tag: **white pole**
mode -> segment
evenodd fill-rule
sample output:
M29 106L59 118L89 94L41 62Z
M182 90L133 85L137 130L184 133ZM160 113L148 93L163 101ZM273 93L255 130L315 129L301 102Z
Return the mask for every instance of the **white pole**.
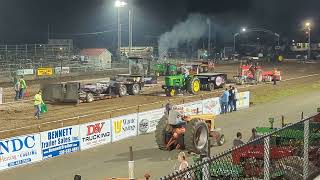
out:
M120 9L118 6L117 11L117 20L118 24L117 22L118 26L118 53L117 51L118 55L118 58L120 58L120 53L121 55L120 51L121 45L121 32L120 17Z
M309 46L308 51L308 55L309 61L311 58L311 37L310 32L311 34L311 29L312 28L308 27L308 36Z
M304 123L304 141L303 162L303 178L304 180L307 179L307 178L309 174L309 120L306 120Z
M132 13L132 9L129 8L129 55L130 57L132 46L132 30L133 32L132 27L133 22Z

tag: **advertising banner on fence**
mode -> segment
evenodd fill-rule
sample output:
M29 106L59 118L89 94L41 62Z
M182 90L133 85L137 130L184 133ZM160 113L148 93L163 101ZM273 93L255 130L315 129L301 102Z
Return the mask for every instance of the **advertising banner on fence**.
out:
M53 68L38 68L37 71L37 75L40 76L49 76L53 75Z
M69 74L70 72L70 68L68 67L62 67L62 71L61 72L61 67L55 67L55 74L61 74L59 73L64 74Z
M94 147L98 145L109 143L111 142L111 120L104 120L102 121L94 122L80 125L80 144L81 150L83 150Z
M250 92L248 91L244 91L246 92L241 92L238 94L237 107L239 109L244 108L248 108L250 103Z
M17 166L35 162L42 160L42 155L40 143L40 134L32 134L28 135L16 137L0 140L0 170L3 170L8 168L12 168Z
M212 114L219 115L221 112L221 108L220 101L219 97L215 98L206 99L202 101L203 103L203 114Z
M184 115L188 115L186 116L191 115L202 114L203 112L203 108L202 101L194 101L196 102L192 102L184 104Z
M16 71L17 75L21 76L22 75L33 75L34 73L34 69L19 69Z
M79 125L74 125L76 126L71 126L52 130L43 132L41 132L41 145L44 159L50 158L78 151L80 150L79 131Z
M149 111L143 112L142 112L138 114L138 134L143 134L152 132L156 130L156 127L160 119L163 117L165 109L163 108L159 109Z
M137 134L137 128L138 120L137 113L133 113L135 114L131 114L114 118L112 118L112 140L113 142L121 140L132 136L136 136Z

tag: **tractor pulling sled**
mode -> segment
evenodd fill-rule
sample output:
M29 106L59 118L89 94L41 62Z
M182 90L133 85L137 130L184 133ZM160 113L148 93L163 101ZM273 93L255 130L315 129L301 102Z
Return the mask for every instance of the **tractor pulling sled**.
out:
M240 71L239 75L235 76L234 77L236 81L237 84L242 85L246 83L256 84L258 83L265 82L280 81L282 80L281 73L281 72L276 69L273 70L275 71L264 71L262 67L255 64L247 64L245 65L241 65L239 69L240 69Z
M103 99L107 97L121 97L127 95L127 94L132 95L139 95L144 85L144 83L143 76L138 75L120 74L113 78L109 82L105 81L100 82L93 84L85 84L82 88L81 86L79 94L79 99L83 102L85 102L89 103L95 100Z
M212 91L215 89L224 87L226 83L227 79L227 74L221 73L203 73L192 75L188 75L181 73L183 72L176 73L178 72L175 72L170 75L165 76L165 83L162 87L165 91L166 96L170 96L171 97L176 95L179 94L187 93L192 94L198 94L200 90L207 90Z

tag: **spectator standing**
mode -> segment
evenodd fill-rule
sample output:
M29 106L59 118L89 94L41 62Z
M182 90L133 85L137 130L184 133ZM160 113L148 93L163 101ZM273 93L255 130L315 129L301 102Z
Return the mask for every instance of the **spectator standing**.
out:
M178 160L180 164L179 167L178 171L179 170L180 171L184 170L189 166L187 160L186 161L186 156L184 152L180 152L178 156Z
M254 127L252 130L252 134L249 140L249 142L254 140L260 137L261 136L257 134L257 131Z
M232 86L229 86L229 100L228 104L229 112L232 112L234 110L234 106L233 105L235 97L234 90Z
M233 141L233 147L236 147L241 145L245 143L241 140L242 138L242 134L239 132L237 132L236 137Z
M227 113L228 111L229 96L230 96L228 89L226 88L221 97L220 96L221 102L221 111L222 115L223 113Z
M233 111L237 111L237 102L239 97L238 93L238 89L235 87L233 87L234 96L233 103L233 109L234 107Z
M14 87L15 93L15 101L19 100L20 88L20 82L19 81L15 81Z
M20 84L19 99L23 99L24 98L24 94L27 87L26 83L23 76L21 76L21 78L19 80Z
M36 119L39 119L40 117L41 109L41 105L44 103L42 99L42 92L40 89L38 92L34 97L34 106L36 111L35 111L34 115Z

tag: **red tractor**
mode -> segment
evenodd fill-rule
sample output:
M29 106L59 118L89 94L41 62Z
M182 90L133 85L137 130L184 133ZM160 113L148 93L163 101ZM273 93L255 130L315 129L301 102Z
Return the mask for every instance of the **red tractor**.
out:
M243 176L251 178L254 177L259 178L263 177L264 170L263 165L264 167L264 148L263 144L259 144L255 145L247 145L233 151L232 154L233 165L241 165L243 172ZM295 158L294 153L294 149L290 147L270 147L270 171L271 179L274 179L278 177L291 176L289 175L295 172L287 171L293 168L286 168L289 166L291 167L292 165L293 158ZM286 179L288 178L283 178Z
M277 81L281 81L281 72L276 69L275 69L272 71L263 71L262 66L255 65L251 64L247 64L245 65L241 65L240 68L240 72L238 76L234 76L238 84L242 85L246 83L255 83L253 84L261 83L262 81L266 82L270 82L275 80Z

